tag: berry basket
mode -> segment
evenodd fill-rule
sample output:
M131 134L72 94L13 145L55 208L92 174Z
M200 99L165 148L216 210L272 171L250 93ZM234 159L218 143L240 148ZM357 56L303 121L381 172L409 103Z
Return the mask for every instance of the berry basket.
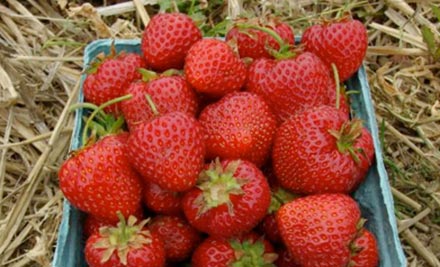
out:
M406 260L399 241L394 213L394 206L387 175L383 162L382 153L375 116L374 109L371 99L370 91L365 71L362 66L356 74L348 80L347 85L348 90L354 90L360 93L350 94L352 115L361 119L372 134L374 141L376 159L368 173L366 179L353 195L360 205L363 217L367 219L366 227L374 233L377 239L380 255L380 267L399 267L406 266ZM84 214L69 204L67 199L64 204L62 221L59 230L58 239L53 262L53 267L77 267L86 266L83 253L85 241L82 234L82 222L84 218ZM112 40L98 40L88 45L85 50L84 57L85 67L101 52L109 53ZM81 136L83 125L83 109L77 109L74 128L70 149L75 150L81 146ZM117 51L135 52L140 53L140 40L115 40L115 46ZM79 102L83 101L82 89L79 98ZM82 83L85 78L85 74L81 78Z

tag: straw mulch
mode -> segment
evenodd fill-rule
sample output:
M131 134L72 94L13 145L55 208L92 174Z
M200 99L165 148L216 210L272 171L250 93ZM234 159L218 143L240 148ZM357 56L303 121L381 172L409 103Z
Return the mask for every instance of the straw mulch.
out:
M0 231L0 266L50 266L62 213L63 196L57 186L57 169L67 154L73 125L69 106L76 101L84 47L88 42L100 38L139 38L143 26L158 9L153 0L117 1L93 1L89 5L82 1L52 0L8 0L0 2ZM439 1L390 1L347 1L354 16L364 21L368 28L370 45L366 61L378 122L383 139L384 156L395 198L395 209L399 224L400 235L410 266L440 266L440 183L440 83L438 58L433 56L440 45L439 22L440 18ZM332 17L347 6L343 0L325 1L304 0L298 1L231 1L227 4L218 1L195 1L198 8L206 14L206 26L229 15L233 17L240 13L257 14L275 13L293 25L297 34L320 16ZM428 46L422 32L432 34L432 44Z

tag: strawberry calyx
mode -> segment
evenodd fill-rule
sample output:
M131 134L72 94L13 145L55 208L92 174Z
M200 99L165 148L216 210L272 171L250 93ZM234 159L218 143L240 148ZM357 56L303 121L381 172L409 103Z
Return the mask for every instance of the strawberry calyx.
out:
M115 252L123 265L127 265L127 259L128 253L132 250L138 249L152 242L150 231L143 228L148 223L149 219L144 220L137 224L137 218L134 216L129 216L128 222L120 212L117 213L120 220L116 227L104 227L100 228L100 239L95 243L94 247L97 249L103 249L104 251L101 259L101 263L107 262Z
M144 68L140 68L137 70L141 75L141 77L142 81L147 82L163 77L170 77L176 75L182 75L183 73L182 71L175 69L170 69L160 74L151 70L149 70Z
M211 162L208 169L201 172L199 176L198 187L203 193L195 200L199 207L198 216L213 208L226 204L228 208L229 213L233 215L233 204L230 199L230 195L240 195L244 194L242 187L248 180L233 176L240 164L240 160L230 161L227 166L223 167L218 157L215 161Z
M354 145L357 140L362 134L363 125L362 120L356 118L351 121L347 121L343 123L339 131L333 130L328 131L331 135L335 137L337 141L336 142L337 148L340 153L349 153L355 162L359 165L360 161L359 156L355 153L360 151L355 151Z
M268 214L270 214L274 213L279 210L280 207L285 204L289 202L297 197L296 195L280 187L279 187L275 189L277 190L271 192L271 202L268 210Z
M156 72L149 70L148 70L144 68L140 68L137 70L141 75L141 77L142 81L147 82L149 82L159 77L159 76Z
M241 242L237 240L233 240L229 242L234 251L235 261L229 266L236 267L243 267L247 266L262 267L272 267L277 266L273 264L278 257L277 253L265 253L265 248L264 244L262 240L258 240L254 242L247 240Z
M82 139L82 144L86 146L94 143L98 137L102 137L111 134L116 134L122 131L122 127L125 122L124 118L121 115L117 118L111 115L104 112L105 108L116 103L127 100L132 98L132 94L128 94L111 100L99 106L97 106L91 103L79 103L75 104L70 107L70 112L79 108L85 108L93 110L89 117L85 121L85 125L83 130Z
M361 252L364 248L362 247L357 246L356 243L358 238L361 238L365 230L364 226L367 220L365 218L361 218L357 224L356 227L357 231L351 242L349 243L350 257L351 258L352 258ZM351 259L347 265L347 267L352 267L356 266L356 265Z
M266 48L271 55L276 59L278 60L294 58L297 54L292 50L292 45L289 44L285 42L277 32L272 29L271 28L253 24L237 23L236 25L239 29L243 30L252 29L261 31L268 34L270 36L278 43L280 47L278 51L270 47Z

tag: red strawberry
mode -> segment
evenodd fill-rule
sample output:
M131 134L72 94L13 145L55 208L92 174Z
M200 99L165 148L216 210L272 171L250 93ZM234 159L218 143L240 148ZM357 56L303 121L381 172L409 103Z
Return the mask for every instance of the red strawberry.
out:
M229 240L222 238L209 237L195 250L192 259L192 267L214 267L237 266L269 267L276 266L272 263L276 260L277 256L274 252L273 248L269 242L259 237L255 233L250 233L243 237Z
M184 220L175 216L159 216L154 218L149 226L150 232L157 234L164 242L164 244L166 259L173 262L180 262L190 257L193 251L201 240L201 238L198 232Z
M290 252L285 248L284 248L279 251L277 251L278 253L278 259L275 261L275 265L278 267L301 267L295 260L292 256Z
M336 193L349 193L363 180L374 158L374 147L371 135L362 125L360 120L349 121L344 113L329 106L321 106L301 113L280 127L274 142L273 155L273 164L275 173L281 185L287 189L300 194L308 194L329 192Z
M266 179L260 170L253 164L247 161L241 160L225 160L221 162L218 159L213 162L201 173L197 187L186 192L182 201L184 213L191 225L200 231L204 232L217 237L230 237L242 233L250 231L265 215L270 203L270 190Z
M160 214L171 215L178 215L183 214L181 204L181 200L182 196L181 193L174 192L162 189L162 188L154 183L146 182L144 184L143 197L143 201L146 206L152 211Z
M356 72L361 65L366 53L368 42L368 35L365 27L360 21L349 18L344 18L339 21L327 22L309 27L303 34L301 42L305 45L305 49L316 54L327 64L329 68L332 63L336 65L341 82L345 81Z
M205 130L207 155L208 158L241 159L251 161L259 167L265 162L269 155L276 126L275 117L267 105L261 97L252 93L246 92L236 92L227 95L217 102L206 107L199 116L199 121Z
M237 42L240 58L249 57L254 59L263 58L273 58L269 52L271 50L279 50L281 45L271 36L265 32L257 29L240 29L240 25L236 25L227 33L226 38L227 41L234 40ZM265 27L276 32L284 42L293 46L295 42L294 34L291 27L287 24L279 21L274 20L264 21L266 22L255 20L247 20L243 21L238 21L238 24L255 25L262 27Z
M355 255L351 257L350 266L361 267L374 267L378 266L379 256L378 257L377 243L375 238L372 233L365 229L363 229L359 237L355 239L352 245L352 250L354 250Z
M126 223L123 217L117 227L106 228L102 228L98 234L94 234L87 240L85 248L85 257L87 262L90 267L163 267L165 263L165 255L164 244L157 234L151 232L144 227L146 220L136 225L136 218L131 216Z
M141 76L137 69L145 67L145 63L140 55L133 53L121 53L118 55L115 54L114 48L112 48L112 53L106 57L100 55L87 71L87 76L83 85L83 90L86 101L90 102L98 106L115 98L122 96L126 87L135 79L139 79ZM120 112L120 103L109 106L105 110L117 116Z
M94 234L98 234L101 227L110 226L115 226L116 224L115 222L101 219L94 217L96 216L88 215L84 222L83 227L83 232L85 237L88 237Z
M360 211L356 202L348 196L343 194L323 194L321 195L314 195L298 198L280 208L276 215L277 222L283 240L289 251L299 264L304 267L325 267L348 266L350 259L350 252L349 245L356 236L360 219Z
M156 15L153 17L144 31L141 45L141 49L146 61L153 69L161 71L173 68L178 69L182 69L184 64L185 57L188 51L193 44L202 38L201 32L190 17L181 13L164 13Z
M256 93L262 96L272 109L279 123L283 122L298 113L309 108L329 103L328 94L329 87L331 80L328 70L324 64L318 57L311 53L305 52L294 58L280 60L260 59L253 62L250 67L246 87L248 91Z
M133 95L132 99L121 102L121 108L130 130L144 121L149 121L155 117L155 116L146 99L145 95L149 94L154 102L159 113L163 115L164 114L176 111L187 113L194 116L197 110L197 98L193 90L191 89L183 78L179 76L157 76L148 82L139 80L130 84L125 93Z
M282 241L276 221L275 214L279 209L283 205L293 200L296 196L278 186L275 187L272 187L271 196L271 202L270 206L268 210L268 214L264 217L263 221L260 223L259 228L268 240L275 244L281 243Z
M244 83L247 75L245 65L226 42L216 39L204 39L194 44L189 51L185 61L184 71L187 80L196 91L207 94L214 97L220 97L231 92L240 90Z
M131 133L128 142L128 154L134 167L142 176L146 182L151 182L155 183L164 189L177 192L187 190L193 187L204 164L205 149L203 137L203 130L197 121L189 115L179 112L174 112L157 117L149 122L145 122L136 127Z
M114 222L118 221L117 212L118 210L126 217L140 209L141 201L141 184L139 176L131 167L126 154L127 147L126 143L128 135L127 133L115 135L108 135L94 144L74 152L73 156L66 160L61 167L59 173L60 187L65 196L71 204L79 209L102 219Z

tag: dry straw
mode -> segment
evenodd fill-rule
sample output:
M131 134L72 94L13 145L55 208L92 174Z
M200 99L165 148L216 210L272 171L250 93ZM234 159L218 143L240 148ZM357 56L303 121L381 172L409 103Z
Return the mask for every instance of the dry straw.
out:
M78 90L78 82L82 67L82 55L85 44L97 38L139 38L143 27L153 14L155 1L140 0L128 1L102 1L112 3L95 7L90 4L79 5L83 1L50 0L8 0L0 2L0 266L50 266L62 211L63 198L57 186L57 170L67 153L72 127L72 116L66 108L75 101ZM234 17L243 13L256 15L275 14L292 24L297 34L321 16L330 17L348 8L367 25L370 45L365 63L374 100L378 122L383 140L384 156L396 202L395 208L399 223L399 231L410 266L439 266L440 248L440 150L440 64L433 59L422 34L422 27L429 29L437 45L440 43L439 26L438 1L318 1L312 0L290 1L231 1L217 17ZM211 1L201 1L204 7Z

